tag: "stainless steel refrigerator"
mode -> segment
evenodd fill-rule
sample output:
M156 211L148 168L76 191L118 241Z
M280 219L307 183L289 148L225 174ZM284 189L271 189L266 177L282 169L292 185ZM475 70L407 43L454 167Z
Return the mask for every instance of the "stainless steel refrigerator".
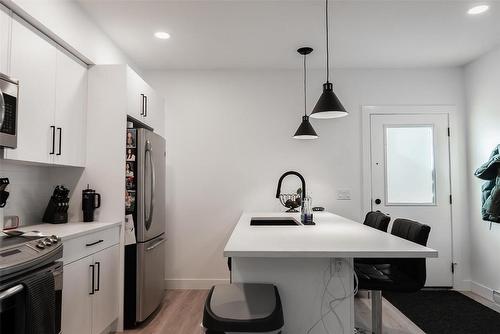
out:
M136 244L126 246L125 255L125 294L124 317L126 327L132 327L148 318L160 305L164 295L165 246L166 239L165 230L166 221L165 202L165 186L166 148L165 139L151 131L139 128L133 132L135 138L129 142L129 134L127 134L127 192L134 193L133 204L126 204L126 212L133 215L136 235Z

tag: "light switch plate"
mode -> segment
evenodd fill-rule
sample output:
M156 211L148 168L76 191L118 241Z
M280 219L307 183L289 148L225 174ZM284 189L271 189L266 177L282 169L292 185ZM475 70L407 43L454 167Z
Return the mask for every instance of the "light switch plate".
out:
M351 191L347 189L341 189L337 190L337 200L351 200Z

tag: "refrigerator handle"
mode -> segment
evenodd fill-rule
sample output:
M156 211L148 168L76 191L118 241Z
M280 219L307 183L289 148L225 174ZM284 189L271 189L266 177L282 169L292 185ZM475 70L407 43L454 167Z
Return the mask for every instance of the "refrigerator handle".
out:
M151 191L150 198L150 202L149 204L150 208L149 213L149 217L147 217L146 209L145 211L144 209L145 221L145 225L148 230L151 225L153 216L154 204L154 199L156 187L156 181L155 168L154 161L152 155L151 143L152 142L148 141L146 143L146 147L145 156L149 155L149 159L151 171L150 190ZM144 184L146 184L146 180L144 180ZM145 176L148 173L144 173Z

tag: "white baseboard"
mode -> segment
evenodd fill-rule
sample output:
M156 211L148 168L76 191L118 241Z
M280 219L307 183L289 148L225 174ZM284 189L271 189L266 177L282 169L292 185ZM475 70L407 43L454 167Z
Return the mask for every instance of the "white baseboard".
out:
M493 302L493 289L492 289L481 284L473 281L471 281L471 291L476 294L488 300Z
M168 289L210 289L213 285L220 284L228 284L230 279L165 279L165 288Z
M463 281L454 282L454 284L453 289L459 291L471 291L471 280L461 280Z

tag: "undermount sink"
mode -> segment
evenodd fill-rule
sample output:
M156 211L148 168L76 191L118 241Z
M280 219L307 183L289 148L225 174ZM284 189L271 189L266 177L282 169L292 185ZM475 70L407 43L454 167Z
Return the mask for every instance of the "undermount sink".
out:
M252 217L251 220L250 225L253 226L297 226L301 225L297 220L291 217Z

